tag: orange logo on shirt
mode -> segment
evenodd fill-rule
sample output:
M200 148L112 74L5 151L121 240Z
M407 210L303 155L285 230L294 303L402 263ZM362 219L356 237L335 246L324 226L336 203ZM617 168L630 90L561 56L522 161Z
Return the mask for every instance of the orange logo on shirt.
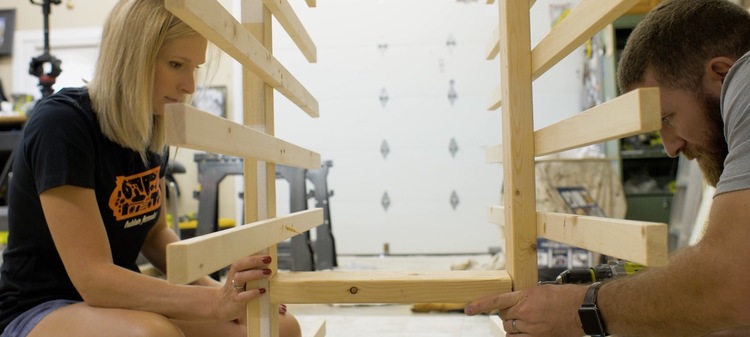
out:
M116 186L110 197L109 206L117 220L121 220L142 215L148 212L157 210L161 205L160 181L159 177L160 167L155 168L129 177L118 176L116 179Z

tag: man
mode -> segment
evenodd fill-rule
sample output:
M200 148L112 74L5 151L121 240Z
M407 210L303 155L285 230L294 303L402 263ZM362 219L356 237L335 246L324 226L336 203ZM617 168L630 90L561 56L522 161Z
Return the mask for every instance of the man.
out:
M642 87L660 87L662 122L661 135L669 156L683 155L697 160L708 182L717 187L705 234L699 243L674 254L667 266L648 270L626 278L595 285L550 285L484 298L467 305L466 312L471 315L499 308L507 333L524 336L567 337L584 335L584 330L593 336L613 334L623 336L750 336L750 203L750 52L750 13L726 0L666 0L653 10L631 34L619 64L619 85L624 93ZM585 301L588 305L579 311Z

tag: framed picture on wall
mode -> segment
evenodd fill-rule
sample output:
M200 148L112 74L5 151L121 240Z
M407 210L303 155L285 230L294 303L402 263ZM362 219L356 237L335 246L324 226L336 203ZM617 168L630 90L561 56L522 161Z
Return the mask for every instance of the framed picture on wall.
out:
M198 87L193 95L193 99L192 105L201 110L222 117L226 118L227 114L226 110L227 88L226 86L211 86L207 87Z
M16 9L0 9L0 56L8 56L12 54L13 46L13 40L15 25Z

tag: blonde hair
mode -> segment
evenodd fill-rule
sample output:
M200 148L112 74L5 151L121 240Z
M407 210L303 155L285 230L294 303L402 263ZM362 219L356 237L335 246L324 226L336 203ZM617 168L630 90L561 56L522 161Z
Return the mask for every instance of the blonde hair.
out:
M112 10L104 26L99 55L93 78L88 85L92 106L98 117L100 128L106 137L122 146L139 152L143 161L147 164L147 151L161 153L166 149L164 116L153 114L153 88L155 61L158 52L166 40L198 34L195 31L164 8L164 0L120 0Z

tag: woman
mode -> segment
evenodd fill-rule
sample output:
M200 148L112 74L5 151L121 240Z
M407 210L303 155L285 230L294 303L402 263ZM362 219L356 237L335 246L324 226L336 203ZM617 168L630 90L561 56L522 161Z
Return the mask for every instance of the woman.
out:
M195 90L195 71L205 60L207 40L163 8L163 0L120 0L105 23L99 58L94 76L87 87L64 89L39 103L27 123L15 157L9 196L9 240L0 274L0 327L3 337L70 336L245 336L244 318L246 303L263 295L266 289L245 289L244 283L265 278L271 274L269 256L250 256L236 261L230 268L225 285L205 277L190 285L172 285L163 280L141 275L135 261L140 251L157 269L165 270L165 245L179 239L168 227L163 213L164 169L168 156L165 144L163 115L164 103L183 102ZM299 325L281 306L280 331L282 336L299 336Z

